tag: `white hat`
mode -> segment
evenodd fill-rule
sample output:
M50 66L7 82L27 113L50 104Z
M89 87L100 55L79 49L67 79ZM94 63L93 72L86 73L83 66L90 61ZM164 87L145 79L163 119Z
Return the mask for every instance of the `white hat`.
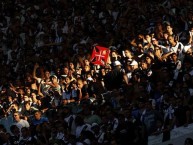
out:
M114 66L118 66L123 64L119 63L121 62L116 60L114 63Z
M55 75L51 75L52 78L56 78L57 80L57 76Z
M152 41L156 41L156 39L154 38L152 38Z
M93 78L92 77L88 77L87 80L89 81L93 81Z
M62 78L66 78L68 76L66 75L61 75Z
M138 62L134 60L133 60L130 65L138 65Z

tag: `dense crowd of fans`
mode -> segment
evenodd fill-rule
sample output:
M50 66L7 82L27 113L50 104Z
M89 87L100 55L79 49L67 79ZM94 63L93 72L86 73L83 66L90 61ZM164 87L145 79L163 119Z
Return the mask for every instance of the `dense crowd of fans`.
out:
M148 136L163 133L163 141L170 140L170 131L174 128L182 126L188 126L193 120L193 2L189 0L159 0L153 1L147 0L34 0L5 0L0 3L0 31L0 66L1 70L0 77L0 144L5 145L108 145L148 145ZM98 45L109 48L110 52L108 59L104 66L94 64L90 61L93 48ZM192 138L187 138L187 143L192 144Z

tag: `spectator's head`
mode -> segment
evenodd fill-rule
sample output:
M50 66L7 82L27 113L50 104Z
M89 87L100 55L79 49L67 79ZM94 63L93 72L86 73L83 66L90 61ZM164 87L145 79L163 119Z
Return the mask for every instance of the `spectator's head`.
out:
M29 96L25 95L23 97L24 102L30 101L30 100Z
M150 65L153 63L153 57L149 55L146 55L145 59L146 59L147 64Z
M148 34L145 35L145 41L146 39L147 43L151 43L151 36Z
M30 110L31 107L30 102L31 101L28 101L24 103L24 106L25 110Z
M21 134L24 139L28 137L30 134L29 128L25 127L22 127L21 130Z
M78 81L74 80L70 82L72 87L72 89L76 89L77 87L77 82Z
M133 58L133 54L132 53L129 49L130 48L124 50L125 57L129 58L129 59Z
M11 125L10 128L11 133L16 136L18 136L20 134L20 130L17 125Z
M20 117L21 114L17 111L13 113L13 117L14 121L19 122L21 118Z
M70 79L71 78L67 76L66 78L65 76L65 84L69 85L71 81Z
M178 57L176 53L172 53L171 56L171 60L175 62L178 60Z
M154 46L154 53L159 56L160 55L163 53L161 48L156 46L155 48Z
M126 67L126 71L131 72L132 71L132 67L131 64L130 66L131 62L127 62Z
M14 112L19 110L19 104L17 102L13 102L11 106L12 107L11 110L12 111Z
M140 108L144 108L145 106L146 101L144 97L139 97L138 100L138 107Z
M34 117L36 120L40 120L41 116L41 111L37 111L34 113Z
M51 77L50 75L50 80L54 83L58 82L58 79L56 75L52 75Z
M75 124L78 126L80 126L84 124L84 121L82 116L78 115L75 119Z
M111 57L111 61L113 61L113 62L117 60L118 60L118 54L116 50L112 50L110 55Z
M61 74L60 66L59 68L58 66L55 70L56 77L57 75L59 77Z
M85 65L83 70L86 72L89 72L90 70L90 65Z
M166 40L167 40L169 35L167 31L166 30L163 34L163 38Z
M25 93L24 89L20 88L19 87L18 92L20 95L24 95Z
M121 65L120 61L116 60L113 64L115 68L121 68L122 64Z
M138 69L138 62L135 60L133 60L130 65L131 65L133 71L134 70Z
M188 70L190 70L193 65L192 63L193 59L191 56L187 56L184 60L184 67Z
M193 145L193 139L191 138L186 138L184 144L185 145Z
M69 68L66 66L64 66L62 70L62 75L68 75L69 72Z
M84 84L83 80L80 78L77 79L77 84L78 88L81 88L79 89L83 88Z
M171 35L169 35L168 38L169 43L172 45L176 43L174 37Z
M171 36L173 33L173 27L170 25L166 25L166 30Z
M84 59L84 63L85 67L86 65L90 65L90 61L88 59Z
M32 102L36 102L37 100L37 94L34 92L31 93Z
M73 62L69 62L69 68L72 72L73 70L74 72L75 66Z
M142 70L144 70L148 69L148 65L146 61L147 60L142 60L141 62L141 66Z
M8 95L7 99L9 103L12 103L13 101L13 97L10 95Z
M44 73L45 80L46 79L50 79L50 71L49 70L45 70Z
M32 92L31 91L30 87L27 87L26 85L25 90L25 94L28 95Z
M3 124L0 124L0 132L6 132L6 128L5 127Z

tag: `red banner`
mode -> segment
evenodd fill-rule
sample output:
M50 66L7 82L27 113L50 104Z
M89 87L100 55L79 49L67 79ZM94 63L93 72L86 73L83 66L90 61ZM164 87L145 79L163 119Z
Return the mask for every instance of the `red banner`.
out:
M91 63L95 64L96 65L105 65L105 63L106 63L110 52L108 48L99 46L94 46L94 47L91 58Z

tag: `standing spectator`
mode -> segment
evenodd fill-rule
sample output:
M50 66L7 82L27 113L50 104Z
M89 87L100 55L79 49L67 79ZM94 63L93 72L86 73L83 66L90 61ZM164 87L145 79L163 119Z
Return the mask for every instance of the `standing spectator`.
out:
M3 144L1 145L9 143L8 141L9 137L9 136L6 131L5 127L1 124L0 125L0 144Z
M77 78L77 84L78 90L77 94L78 92L78 97L80 102L89 101L88 98L89 100L88 86L89 85L85 84L83 79L79 78L78 80Z
M29 122L32 121L30 120L34 113L34 112L38 110L37 108L32 107L29 101L28 101L24 103L24 106L21 113L22 115L25 119L26 120Z
M21 129L21 137L19 141L19 145L27 145L25 144L36 145L37 143L37 142L35 138L36 137L31 136L31 134L29 128L23 127Z
M113 70L107 73L104 79L105 85L105 86L107 89L108 90L118 89L122 87L123 82L125 82L127 84L128 82L126 78L124 76L125 73L123 69L122 68L122 63L121 65L120 61L114 61L113 66L114 67Z
M47 117L43 117L41 112L40 111L36 111L34 114L34 116L31 121L31 125L34 126L36 126L40 124L45 122L49 122Z
M36 71L38 67L39 69L39 64L36 63L34 66L33 73L33 78L37 80L37 81L40 86L40 92L44 94L43 95L49 94L48 93L48 91L50 87L49 82L50 84L50 71L48 70L44 70L44 73L43 73L41 78L38 78L36 75Z
M176 108L174 114L175 118L174 119L174 125L177 127L184 126L188 126L188 125L191 121L191 117L189 116L191 116L190 112L190 108L187 106L183 105L183 98L178 98L176 101Z
M10 128L11 134L9 138L9 143L13 145L18 145L19 144L19 140L21 136L21 134L19 128L18 129L17 125L11 125Z
M17 126L20 130L20 132L22 127L25 127L29 128L30 126L28 121L27 120L21 119L21 114L18 112L14 112L13 115L13 121L14 119L13 125L16 124L14 125L18 125Z

